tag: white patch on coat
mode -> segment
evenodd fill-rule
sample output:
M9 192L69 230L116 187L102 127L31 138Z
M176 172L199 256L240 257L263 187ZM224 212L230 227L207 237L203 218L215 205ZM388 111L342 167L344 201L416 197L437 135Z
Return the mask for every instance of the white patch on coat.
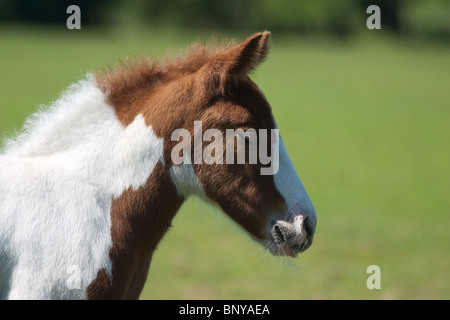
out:
M144 185L158 162L163 160L163 140L156 137L151 127L147 127L143 115L138 115L130 125L124 127L117 118L114 109L104 102L104 94L97 87L93 75L71 87L51 107L32 116L26 125L24 133L9 141L0 156L0 299L69 299L86 298L86 288L96 277L99 270L104 268L110 276L112 267L109 252L112 245L110 208L112 201L130 187L136 189ZM81 279L72 279L77 275Z
M170 174L172 182L175 186L177 190L178 195L182 197L186 198L192 195L200 196L198 197L209 202L212 201L207 196L202 185L194 171L193 165L189 163L185 163L180 165L173 165L170 169Z

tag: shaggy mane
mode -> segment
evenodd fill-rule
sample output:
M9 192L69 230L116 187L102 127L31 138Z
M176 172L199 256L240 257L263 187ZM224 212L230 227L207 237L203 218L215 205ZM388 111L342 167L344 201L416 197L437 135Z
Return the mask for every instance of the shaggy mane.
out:
M197 42L188 49L173 57L167 56L160 60L155 60L150 56L140 56L136 58L132 58L128 57L124 60L119 60L117 66L109 66L98 71L95 76L99 87L106 95L109 102L114 103L133 93L142 89L150 90L180 77L194 73L200 69L221 52L236 45L235 41L231 41L224 43L218 43L213 40L213 43L207 46L205 43Z

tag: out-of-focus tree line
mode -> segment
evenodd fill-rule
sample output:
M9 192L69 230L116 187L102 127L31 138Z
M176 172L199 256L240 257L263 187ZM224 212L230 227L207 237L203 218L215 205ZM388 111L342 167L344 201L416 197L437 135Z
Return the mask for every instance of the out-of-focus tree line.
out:
M95 25L125 23L129 22L152 25L171 25L179 27L230 29L269 29L273 31L281 31L301 33L315 33L319 32L339 34L351 34L365 27L365 22L369 15L365 10L370 4L378 5L381 10L381 29L387 29L399 34L435 36L450 38L450 0L444 0L108 0L42 0L38 1L24 0L0 0L0 22L56 24L65 22L67 18L66 9L71 4L77 4L81 8L83 25Z

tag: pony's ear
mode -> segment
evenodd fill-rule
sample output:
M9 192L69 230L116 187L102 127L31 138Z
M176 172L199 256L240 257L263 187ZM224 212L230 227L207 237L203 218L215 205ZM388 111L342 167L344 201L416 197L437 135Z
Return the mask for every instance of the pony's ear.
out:
M265 31L250 36L242 43L220 53L207 65L207 76L211 85L213 85L223 93L225 92L228 83L237 77L245 75L252 71L267 57L269 50L268 40L271 32Z

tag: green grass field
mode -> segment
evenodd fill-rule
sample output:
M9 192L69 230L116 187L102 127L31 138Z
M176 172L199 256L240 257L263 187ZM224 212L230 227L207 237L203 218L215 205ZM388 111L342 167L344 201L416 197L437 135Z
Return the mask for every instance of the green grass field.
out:
M352 40L318 39L272 35L272 49L268 59L252 76L270 101L282 136L299 175L316 208L318 219L315 241L309 250L294 260L272 257L222 214L195 199L190 199L174 219L172 229L163 240L154 256L143 299L450 299L450 147L450 47L435 44L401 41L387 37L381 39L368 32ZM129 32L73 31L0 26L0 135L5 138L20 129L25 119L41 104L47 104L58 97L59 92L89 71L102 67L130 54L176 52L193 41L209 37L208 33L139 31ZM366 286L368 265L378 265L381 269L381 289L369 290ZM236 34L237 40L243 40L246 34Z

